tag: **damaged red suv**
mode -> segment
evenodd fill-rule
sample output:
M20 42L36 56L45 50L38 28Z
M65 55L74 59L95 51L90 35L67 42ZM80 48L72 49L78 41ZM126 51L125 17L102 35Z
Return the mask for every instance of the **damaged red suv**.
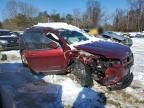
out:
M117 43L105 41L101 39L98 39L94 37L90 37L87 33L76 27L65 23L41 23L26 30L21 38L20 47L20 51L23 64L28 66L33 72L37 73L41 73L46 72L52 74L60 74L72 72L75 75L82 86L89 87L93 86L93 80L97 81L100 84L112 90L123 89L129 86L133 79L133 74L131 71L132 66L134 62L133 54L129 47Z

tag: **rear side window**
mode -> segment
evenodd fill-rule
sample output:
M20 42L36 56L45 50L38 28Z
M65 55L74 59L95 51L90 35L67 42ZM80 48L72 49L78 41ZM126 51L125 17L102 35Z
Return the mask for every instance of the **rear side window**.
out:
M23 36L24 41L24 45L25 49L33 50L40 49L51 49L48 47L48 43L52 42L52 41L59 45L60 46L58 43L59 42L56 42L53 40L45 36L43 36L45 35L40 32L32 31L34 32L25 32Z
M25 32L23 36L24 41L24 45L25 49L40 49L41 47L40 48L41 44L40 46L41 42L41 34L38 32Z

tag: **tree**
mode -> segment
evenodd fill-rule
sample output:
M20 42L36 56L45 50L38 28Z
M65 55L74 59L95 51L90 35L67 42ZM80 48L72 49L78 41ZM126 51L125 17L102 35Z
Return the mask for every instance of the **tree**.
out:
M81 25L81 13L79 9L74 9L73 12L73 25L80 27Z
M15 17L18 13L18 5L16 1L17 0L9 0L6 4L4 10L3 14L4 12L4 17L10 19Z
M0 28L3 28L3 25L1 21L0 24Z
M65 21L70 24L72 24L73 18L74 17L70 14L67 14L65 18Z
M103 21L102 22L105 30L112 30L112 25L110 24L110 20L113 18L110 16L105 14L102 19Z
M8 19L3 22L3 27L6 28L13 30L15 29L16 30L22 30L33 25L37 23L37 20L35 18L38 14L38 9L33 6L34 5L29 4L26 2L13 0L9 0L6 4L5 8L4 9L5 11L4 12L6 16L5 18Z
M50 17L50 21L55 22L60 22L61 21L61 17L59 13L53 13L48 17Z
M87 3L87 9L86 14L88 15L87 18L89 21L90 26L92 27L96 27L98 24L100 20L101 14L102 12L100 2L99 4L98 0L89 0Z
M23 30L37 23L31 18L29 18L22 14L18 14L15 19L18 27L20 30Z
M128 14L130 19L132 19L129 21L133 21L129 23L132 23L134 28L136 28L136 31L142 31L144 26L143 17L144 19L144 0L128 0L128 2L130 6L130 10Z
M3 21L3 28L9 29L12 30L19 30L15 19L7 19Z
M142 12L144 9L144 1L142 0L127 0L130 6L130 9L133 10L139 10L139 12Z
M34 17L38 15L38 9L32 5L27 3L28 2L19 1L18 3L19 9L19 13L22 14L27 17Z
M119 31L126 31L127 27L127 19L126 15L125 10L120 9L116 9L113 23L114 29L114 30Z
M27 1L23 2L23 1L10 0L8 1L7 2L4 9L4 14L6 18L9 18L7 19L13 18L19 14L22 14L27 17L33 17L37 16L38 12L38 9L32 5L26 2Z
M45 12L39 12L38 16L35 18L37 22L46 23L48 22L49 15L48 15L47 11L43 11Z

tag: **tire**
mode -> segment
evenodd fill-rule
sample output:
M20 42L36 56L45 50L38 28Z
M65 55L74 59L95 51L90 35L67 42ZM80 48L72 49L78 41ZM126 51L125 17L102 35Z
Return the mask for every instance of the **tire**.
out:
M22 63L26 68L28 65L27 61L24 55L23 51L20 51Z
M91 75L90 68L86 65L85 65L81 62L79 60L75 60L72 64L71 66L71 70L74 75L75 75L77 80L81 85L81 86L85 87L89 87L89 88L93 86L93 80Z

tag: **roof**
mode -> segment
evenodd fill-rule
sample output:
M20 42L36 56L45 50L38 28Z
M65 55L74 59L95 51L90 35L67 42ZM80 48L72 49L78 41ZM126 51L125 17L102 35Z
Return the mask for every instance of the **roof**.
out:
M50 32L55 34L58 35L59 35L59 31L56 29L50 28L52 27L48 27L44 26L46 27L42 26L33 26L31 27L26 29L25 32L36 32L34 31L38 32L37 31L39 32L46 33Z
M81 29L75 26L62 22L53 22L51 23L39 23L36 25L33 26L36 27L49 27L55 29L60 29L73 30L80 31Z

